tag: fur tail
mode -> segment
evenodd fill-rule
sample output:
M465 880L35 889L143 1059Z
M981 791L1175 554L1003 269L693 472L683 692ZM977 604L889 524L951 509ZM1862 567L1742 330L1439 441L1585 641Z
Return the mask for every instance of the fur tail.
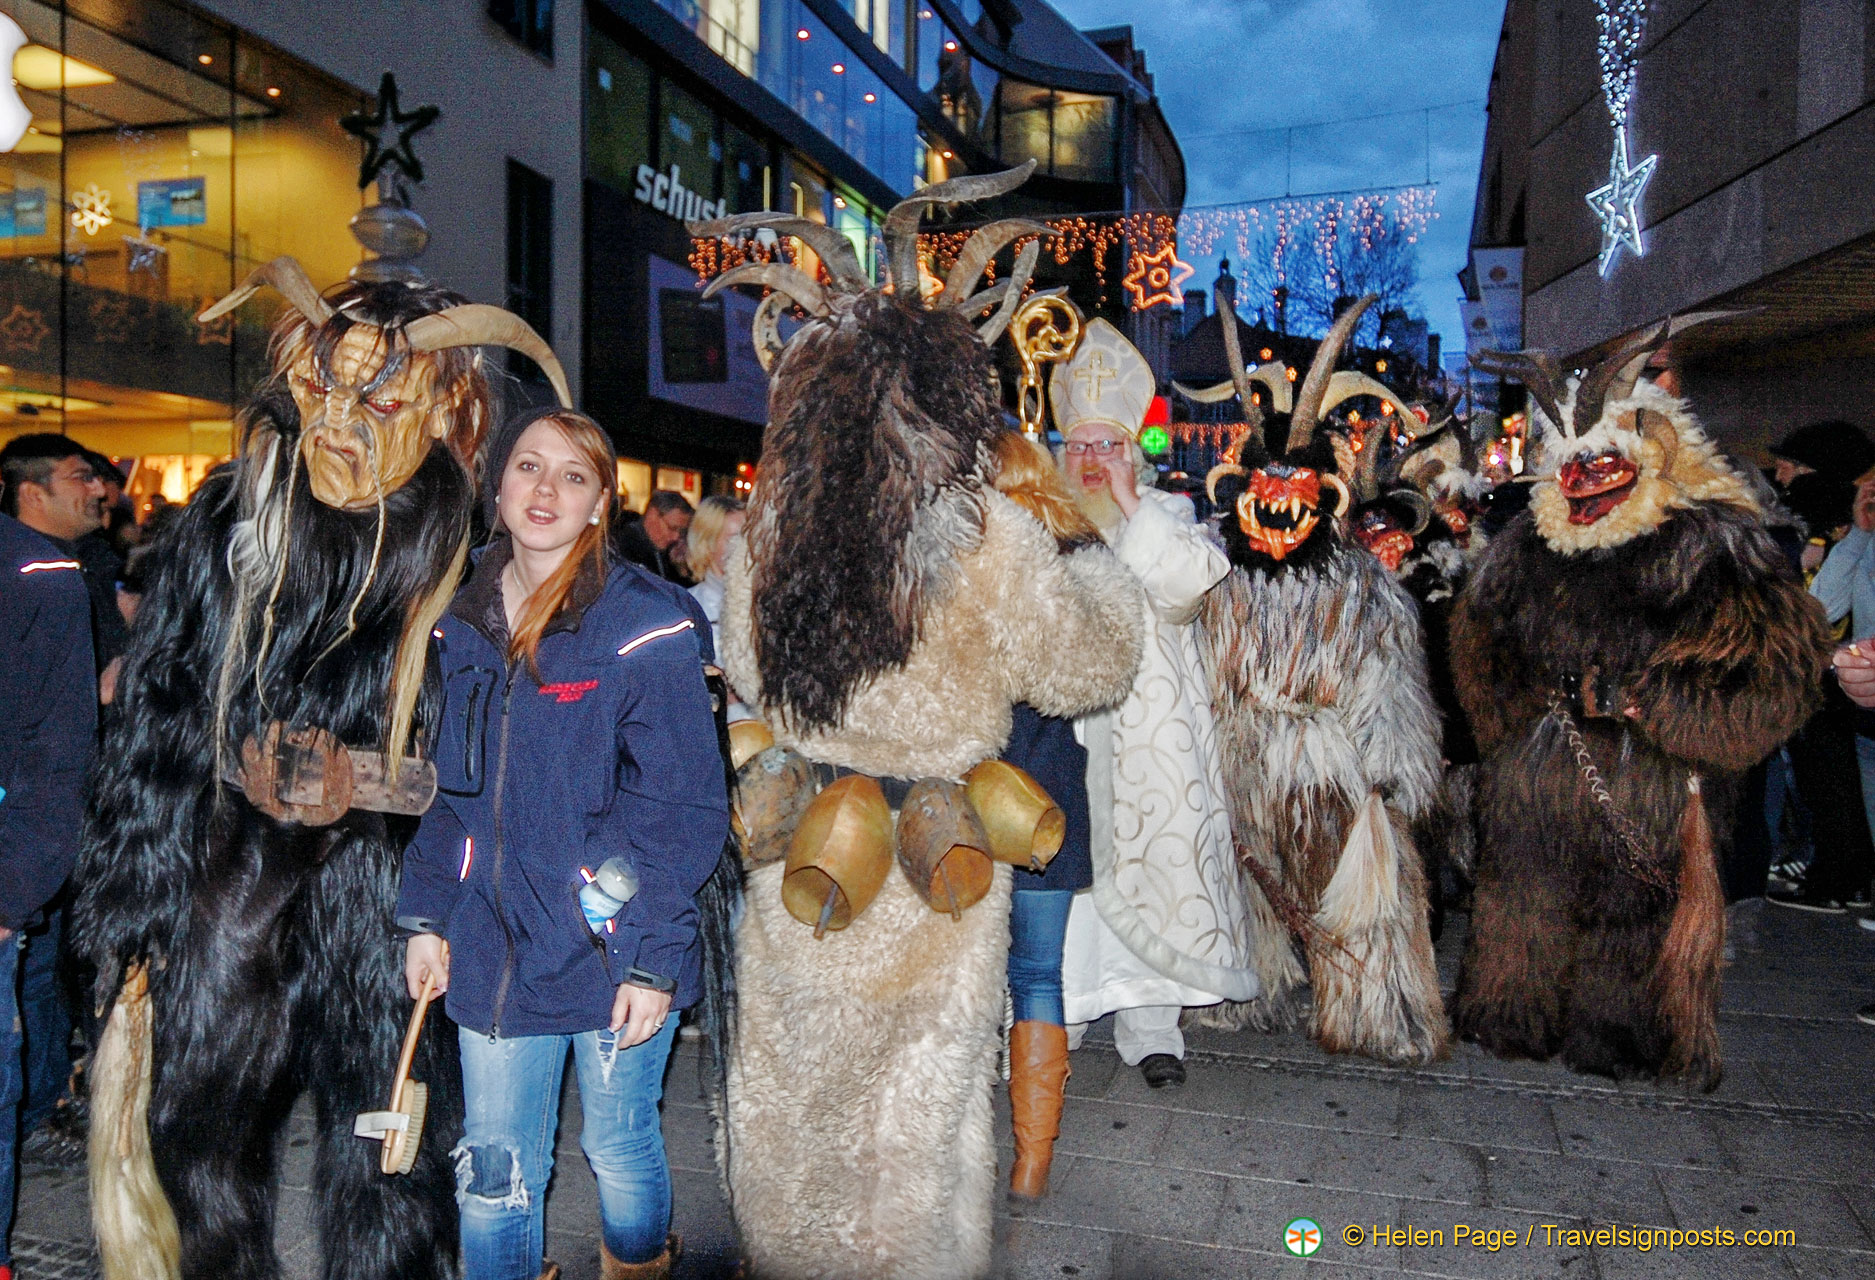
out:
M1722 1065L1716 1018L1725 928L1724 900L1717 869L1714 841L1703 801L1699 775L1688 776L1688 794L1679 829L1681 853L1677 902L1655 971L1655 985L1662 1018L1672 1038L1662 1074L1682 1076L1689 1087L1710 1091L1721 1081Z
M1425 884L1420 862L1403 832L1397 830L1378 793L1370 793L1359 809L1339 861L1313 921L1327 936L1323 942L1310 940L1311 969L1315 990L1315 1037L1330 1052L1353 1052L1396 1063L1426 1063L1445 1055L1450 1045L1430 939Z
M146 963L130 966L97 1050L93 1067L89 1172L93 1222L102 1261L104 1280L180 1280L180 1248L178 1224L155 1173L147 1118L151 1093L153 1024Z
M1239 863L1247 875L1245 894L1251 917L1252 939L1252 964L1259 980L1260 992L1251 1002L1225 1002L1202 1013L1185 1015L1188 1024L1235 1031L1248 1027L1265 1032L1289 1031L1300 1024L1301 989L1307 978L1295 951L1294 938L1310 933L1304 910L1283 887L1281 871L1273 857L1240 844L1236 847Z

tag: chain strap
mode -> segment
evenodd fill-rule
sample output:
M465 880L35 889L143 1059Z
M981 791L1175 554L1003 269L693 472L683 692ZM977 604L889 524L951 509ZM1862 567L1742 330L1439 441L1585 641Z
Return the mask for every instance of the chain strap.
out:
M1653 843L1641 826L1619 810L1590 753L1586 740L1556 690L1547 695L1550 715L1559 725L1568 743L1583 781L1605 820L1617 836L1621 849L1620 866L1631 876L1669 895L1675 892L1674 882L1653 858Z

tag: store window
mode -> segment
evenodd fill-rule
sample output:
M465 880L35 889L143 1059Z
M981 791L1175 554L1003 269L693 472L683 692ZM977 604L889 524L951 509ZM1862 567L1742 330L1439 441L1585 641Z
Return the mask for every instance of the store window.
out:
M490 0L488 7L489 16L510 35L528 49L551 58L553 51L553 0Z
M362 203L355 181L359 150L337 119L366 105L360 95L197 13L158 1L69 0L63 10L28 2L10 8L31 43L14 65L21 96L32 115L31 131L0 166L0 441L27 430L61 430L109 456L133 461L132 494L183 500L208 467L230 452L232 408L265 376L267 330L283 304L266 294L213 326L196 325L194 315L269 258L291 252L320 288L336 283L361 256L345 225Z
M550 179L511 159L507 162L507 308L527 321L537 332L552 342L552 221L553 185ZM516 352L509 352L508 372L525 382L545 384L545 376L534 361Z
M768 147L754 136L726 121L723 126L722 196L725 200L727 211L733 213L762 211L773 207L773 169Z
M716 198L716 171L722 148L717 136L717 123L714 111L666 77L660 77L659 96L658 166L660 171L671 175L672 181L708 200Z
M650 147L652 132L652 72L646 63L595 28L589 31L586 106L586 161L589 175L622 191L634 190L638 166L653 163Z
M1112 97L1058 91L1054 96L1052 116L1052 171L1056 176L1093 181L1113 181L1117 179L1116 126L1116 102Z

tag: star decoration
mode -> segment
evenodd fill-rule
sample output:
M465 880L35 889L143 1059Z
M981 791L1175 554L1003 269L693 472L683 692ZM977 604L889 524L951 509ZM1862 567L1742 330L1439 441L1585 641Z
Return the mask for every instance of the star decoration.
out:
M125 236L124 241L127 252L127 273L145 272L154 275L162 258L168 252L163 245L147 238Z
M72 197L73 211L71 215L72 226L94 236L114 221L111 211L111 193L107 190L102 190L94 183L90 183L84 190L74 193Z
M36 352L50 332L40 311L15 303L4 319L0 319L0 337L8 347Z
M131 306L129 299L123 294L98 290L89 308L89 317L94 338L101 341L113 343L125 341L129 335Z
M1144 310L1159 304L1176 305L1183 300L1178 288L1191 277L1194 269L1176 256L1176 245L1167 242L1154 254L1135 252L1130 260L1128 273L1121 281L1133 296L1133 310Z
M360 168L359 189L368 187L388 164L413 182L423 181L423 168L411 145L413 137L434 123L441 114L436 106L423 106L408 112L401 111L394 74L387 71L383 75L377 96L378 106L375 113L356 113L343 116L340 121L343 129L366 142L367 152Z
M1637 206L1656 168L1658 155L1648 155L1636 165L1630 165L1627 129L1623 125L1615 130L1615 145L1611 157L1608 184L1588 194L1587 202L1602 223L1603 241L1598 268L1603 276L1607 276L1624 245L1636 258L1644 255L1641 221Z

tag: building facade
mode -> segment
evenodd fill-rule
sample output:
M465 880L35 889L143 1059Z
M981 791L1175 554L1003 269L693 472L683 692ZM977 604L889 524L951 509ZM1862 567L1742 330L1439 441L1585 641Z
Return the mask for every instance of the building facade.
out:
M875 271L883 211L927 182L1036 159L1038 176L994 214L1066 215L1180 208L1185 169L1128 28L1081 34L1039 0L513 0L356 0L314 8L281 0L18 0L12 9L25 41L14 74L32 129L8 158L12 206L0 205L0 436L62 429L105 454L138 461L132 492L180 499L229 448L234 408L262 374L273 300L205 330L191 317L275 254L295 254L321 288L338 281L363 255L346 222L376 194L357 185L361 143L339 127L340 116L374 107L380 75L395 71L405 106L437 105L440 121L413 141L425 173L411 200L433 233L419 267L472 300L512 307L552 341L585 408L616 436L627 500L638 508L652 489L731 490L759 457L767 385L748 339L753 296L701 300L685 220L772 209L836 226ZM1126 317L1116 288L1124 245L1103 261L1045 262L1042 284L1068 284L1084 307ZM1149 349L1166 317L1152 314L1128 322ZM534 370L516 359L517 394L540 395Z
M1657 168L1643 195L1644 256L1623 253L1601 273L1601 225L1585 198L1608 181L1613 133L1603 99L1593 0L1508 0L1489 98L1489 117L1471 238L1474 248L1522 247L1525 344L1553 349L1578 362L1669 313L1736 308L1750 313L1693 330L1676 341L1673 357L1696 408L1728 447L1750 454L1804 422L1836 417L1875 426L1875 35L1875 5L1865 0L1702 0L1656 0L1650 5L1629 116L1634 160L1657 154ZM1477 280L1465 279L1472 300L1480 299Z

